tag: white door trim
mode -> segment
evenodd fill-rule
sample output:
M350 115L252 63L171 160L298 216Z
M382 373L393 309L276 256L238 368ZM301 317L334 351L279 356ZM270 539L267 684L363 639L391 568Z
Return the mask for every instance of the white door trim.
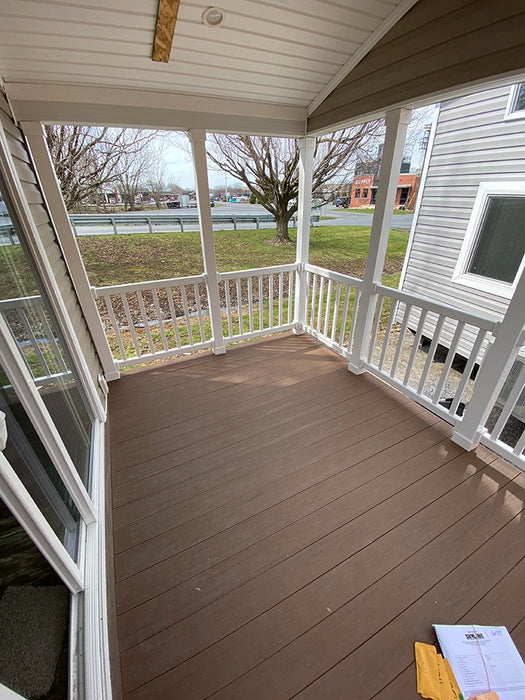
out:
M84 583L81 570L74 562L30 495L3 453L0 451L0 494L4 502L32 540L72 593L78 593L83 589Z

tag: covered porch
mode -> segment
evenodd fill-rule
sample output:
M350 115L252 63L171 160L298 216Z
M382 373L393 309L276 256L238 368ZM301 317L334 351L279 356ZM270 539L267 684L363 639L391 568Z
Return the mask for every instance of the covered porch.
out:
M502 623L508 627L520 651L525 652L522 601L524 424L509 437L508 425L525 386L525 368L507 392L503 391L524 341L525 274L501 320L383 286L382 271L410 109L484 85L524 80L525 11L515 4L476 0L369 0L348 5L317 0L296 6L228 0L219 12L225 21L213 29L197 0L167 1L22 0L0 7L0 185L18 234L5 245L23 245L39 293L8 295L0 309L5 389L12 387L65 486L64 493L78 511L80 549L71 555L7 458L0 454L0 497L71 594L69 645L70 697L100 700L112 698L289 697L414 698L413 641L433 641L432 622ZM86 275L42 131L45 124L77 124L186 131L191 137L203 256L202 275L93 288ZM300 142L297 255L291 266L218 271L214 253L205 139L210 132L290 137ZM387 126L366 270L361 280L310 264L308 254L315 136L384 116ZM87 479L82 483L59 425L44 406L42 389L70 369L82 392L91 430ZM38 350L43 340L71 353L67 366L37 377L21 348ZM166 28L166 8L172 24L163 63L152 59L151 40ZM460 372L455 367L456 351L466 333L474 349ZM440 358L440 331L446 327L452 336L447 355ZM428 347L422 347L429 317L437 328ZM41 321L31 324L29 300ZM151 365L123 372L129 365L145 362Z
M353 375L347 371L346 362L309 335L284 334L231 347L225 356L201 355L130 371L111 388L109 407L113 536L120 667L125 698L209 697L416 698L413 641L434 641L431 623L505 623L523 654L525 631L521 593L525 564L523 548L525 479L522 473L482 446L469 453L450 440L451 426L369 374Z

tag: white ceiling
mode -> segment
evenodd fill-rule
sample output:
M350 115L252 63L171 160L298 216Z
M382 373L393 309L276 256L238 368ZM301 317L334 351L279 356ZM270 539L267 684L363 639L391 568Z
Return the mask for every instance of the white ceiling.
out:
M184 96L189 95L274 105L275 109L295 107L305 111L320 102L328 92L417 0L218 0L218 5L225 11L226 19L222 27L210 28L201 23L201 14L208 5L197 0L181 0L169 64L153 63L151 56L158 0L0 0L0 73L9 94L9 85L72 86L95 86L178 95L178 109L184 108Z

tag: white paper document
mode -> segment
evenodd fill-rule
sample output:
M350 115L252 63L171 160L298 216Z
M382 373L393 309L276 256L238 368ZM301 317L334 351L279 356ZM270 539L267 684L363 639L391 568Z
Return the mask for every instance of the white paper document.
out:
M501 700L525 700L525 665L506 628L502 626L442 625L435 624L434 628L444 656L448 659L465 699L492 690L497 692Z

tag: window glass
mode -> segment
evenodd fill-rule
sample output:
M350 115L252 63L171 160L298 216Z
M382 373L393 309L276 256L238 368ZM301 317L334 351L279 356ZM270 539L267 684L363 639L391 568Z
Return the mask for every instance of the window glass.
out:
M517 89L515 99L512 108L512 112L525 110L525 83L521 83Z
M37 388L59 432L63 442L85 486L89 489L92 429L93 422L84 393L73 369L72 363L45 293L40 287L38 277L20 227L7 197L5 184L0 176L0 198L3 202L0 213L0 313L7 324Z
M525 197L513 196L490 196L487 200L485 211L479 230L476 241L467 269L469 273L505 282L512 284L519 268L525 251Z
M74 560L77 554L78 537L80 521L80 515L53 464L2 367L0 365L0 409L5 415L8 438L4 454L10 464L45 518Z

